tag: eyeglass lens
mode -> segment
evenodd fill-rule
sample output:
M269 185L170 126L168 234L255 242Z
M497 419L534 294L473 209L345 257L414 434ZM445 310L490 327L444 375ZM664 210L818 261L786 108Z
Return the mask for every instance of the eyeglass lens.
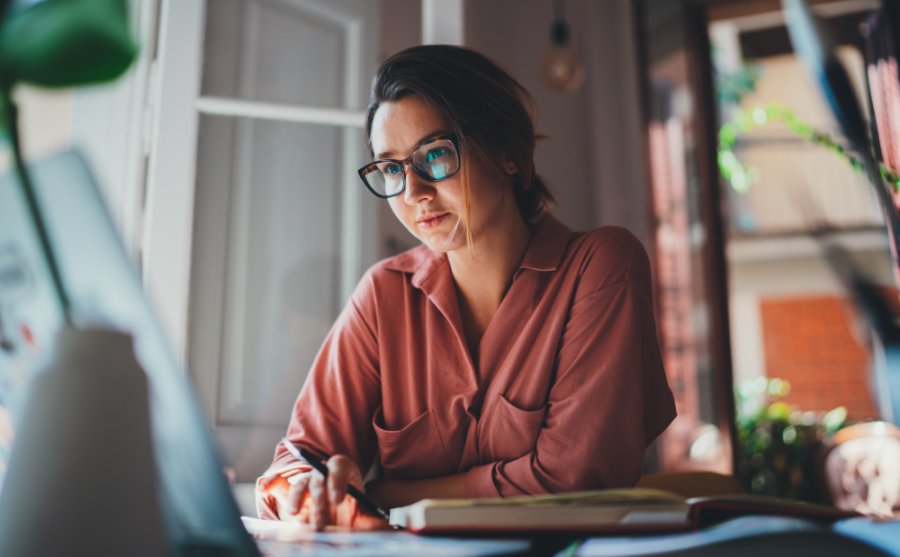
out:
M453 142L448 139L440 139L417 148L409 159L409 163L420 176L430 181L439 181L455 174L459 166L459 158ZM365 168L363 179L377 193L384 196L393 196L402 191L405 185L405 165L394 161L379 161Z

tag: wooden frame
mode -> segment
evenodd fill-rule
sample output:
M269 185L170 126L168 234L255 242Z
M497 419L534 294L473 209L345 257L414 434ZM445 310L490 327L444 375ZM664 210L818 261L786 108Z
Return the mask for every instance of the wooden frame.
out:
M701 0L670 0L680 3L685 32L685 47L688 63L688 78L693 105L697 108L693 120L697 143L698 161L702 192L703 225L707 233L703 258L703 279L707 286L706 301L709 305L710 325L710 351L712 355L716 425L719 431L723 451L728 455L732 472L738 472L739 455L736 430L728 312L728 289L724 231L716 151L717 139L717 115L705 7ZM645 161L646 191L648 222L655 223L653 180L651 169L649 126L651 119L651 94L645 72L649 65L642 1L635 1L634 6L635 33L641 78L640 83ZM654 231L648 237L648 249L656 277L658 248ZM654 280L654 304L659 312L660 298L658 283ZM663 338L660 319L657 319L658 337Z
M698 148L703 194L704 222L707 232L705 271L710 303L712 352L715 374L716 415L724 451L731 452L733 473L738 474L740 458L735 419L735 406L728 306L728 284L725 248L724 206L721 198L720 179L717 158L718 130L717 105L705 7L697 1L687 1L686 8L689 68L695 104L698 108L697 128Z

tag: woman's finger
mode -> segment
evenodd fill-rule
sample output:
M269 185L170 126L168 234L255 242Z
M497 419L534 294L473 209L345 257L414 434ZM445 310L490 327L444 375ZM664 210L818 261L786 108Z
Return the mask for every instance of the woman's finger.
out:
M279 503L273 488L276 484L271 481L264 485L261 477L257 483L255 490L255 498L257 514L260 518L265 519L276 520L280 518L279 513Z
M287 495L287 500L284 504L292 516L298 514L302 506L303 500L307 491L311 476L311 472L306 472L290 477L287 482L291 485Z
M326 481L323 475L317 471L311 472L311 474L308 487L314 508L313 517L313 524L317 530L321 530L331 523L331 509L326 491Z
M273 473L262 477L258 480L257 485L258 488L264 488L269 486L273 482L281 476L277 473Z
M329 471L327 486L331 505L336 506L341 503L346 495L348 484L353 484L362 489L362 479L359 468L353 460L344 455L335 455L329 459L327 464Z

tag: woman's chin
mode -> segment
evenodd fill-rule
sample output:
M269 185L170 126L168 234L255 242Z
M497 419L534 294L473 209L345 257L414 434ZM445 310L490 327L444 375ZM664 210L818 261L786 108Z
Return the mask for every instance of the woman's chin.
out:
M451 238L446 234L442 234L425 237L419 239L433 251L439 253L447 253L466 246L465 236Z

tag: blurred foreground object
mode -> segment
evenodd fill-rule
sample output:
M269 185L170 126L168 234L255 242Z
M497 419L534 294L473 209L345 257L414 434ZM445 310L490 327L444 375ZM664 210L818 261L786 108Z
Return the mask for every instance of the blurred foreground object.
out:
M131 335L103 330L83 331L66 328L59 333L53 361L49 368L34 375L0 499L0 555L7 557L41 557L54 555L139 556L162 556L165 552L152 443L147 377L135 358Z
M900 172L900 72L898 72L898 54L900 54L900 29L891 28L900 25L900 3L888 1L867 20L861 32L865 38L865 48L868 82L878 140L876 144L879 148L884 169L895 173ZM900 194L895 181L894 196L895 205L900 206Z
M3 18L0 28L0 95L3 101L2 122L11 143L16 171L53 280L57 298L68 324L72 322L68 295L60 277L59 268L22 154L17 107L12 98L12 90L19 82L44 87L68 87L94 84L113 80L124 73L136 57L137 47L130 34L125 0L15 0L11 5L3 2L0 12Z
M868 133L868 126L846 70L836 55L834 43L825 33L820 23L804 0L782 0L791 41L797 54L805 63L824 96L851 149L861 157L867 175L885 214L890 242L895 281L900 287L900 264L897 259L900 254L900 217L893 201L891 186L884 180L875 157L874 147Z
M258 550L242 525L210 431L191 389L187 374L176 361L147 301L137 273L126 254L97 186L82 158L69 151L29 165L41 212L47 220L50 239L59 259L62 280L72 297L72 325L67 326L54 296L53 285L25 201L13 175L0 176L0 246L11 246L17 256L0 271L19 269L24 278L17 291L0 289L4 326L9 322L14 354L0 353L0 399L12 415L11 425L16 435L8 461L0 450L0 464L11 463L9 485L30 485L31 489L0 490L0 508L16 510L0 518L4 529L7 521L25 531L23 510L38 506L45 511L32 517L31 534L67 531L78 523L89 533L102 516L102 536L134 527L133 515L158 504L167 540L167 554L173 557L195 557L199 555L259 556ZM149 380L152 442L141 434L142 428L131 415L147 405L147 391L126 386L113 389L92 378L102 374L134 376L134 370L113 353L115 342L92 342L99 328L112 338L124 332L134 338L134 355ZM154 473L153 499L146 503L141 467L133 471L116 466L128 460L123 452L149 455ZM73 481L67 469L80 466L89 461L105 473L80 477L70 491L60 490L55 499L34 486L60 484L60 479ZM90 378L91 388L66 391L65 406L54 402L52 385L68 385L69 378L55 369ZM66 330L78 329L72 350L57 345ZM105 412L97 448L89 424ZM46 433L42 424L55 423L64 434L61 447L55 432ZM111 539L97 547L111 551L103 555L130 555L125 551L116 551ZM72 551L45 555L100 555L99 551ZM34 455L55 455L50 470ZM111 498L117 499L100 513L87 512ZM72 511L68 516L50 512L56 503ZM122 489L119 473L131 475L129 486ZM12 477L16 462L29 462L30 469L20 465L17 479ZM36 548L50 542L33 539ZM96 364L74 367L85 360ZM101 393L112 400L95 400ZM34 379L34 394L27 393ZM0 550L2 557L16 556ZM141 539L153 532L140 532ZM153 531L153 522L143 521Z
M835 433L825 440L817 455L817 466L823 495L828 502L841 509L852 510L865 514L891 517L900 504L900 428L892 424L883 422L870 422L850 426Z
M130 34L126 2L122 0L21 0L12 2L0 29L0 83L6 89L21 82L43 87L71 87L111 81L122 75L130 66L137 54L137 46Z
M79 330L72 327L72 311L40 203L21 153L17 109L12 99L13 88L21 82L41 87L71 87L111 81L125 72L136 56L137 47L130 35L125 0L23 0L0 3L0 92L3 102L2 122L10 142L22 197L51 277L59 308L67 325L58 334L48 367L35 374L29 384L0 501L0 554L8 557L58 555L123 555L160 556L166 553L151 431L148 379L135 357L131 335L105 329Z

